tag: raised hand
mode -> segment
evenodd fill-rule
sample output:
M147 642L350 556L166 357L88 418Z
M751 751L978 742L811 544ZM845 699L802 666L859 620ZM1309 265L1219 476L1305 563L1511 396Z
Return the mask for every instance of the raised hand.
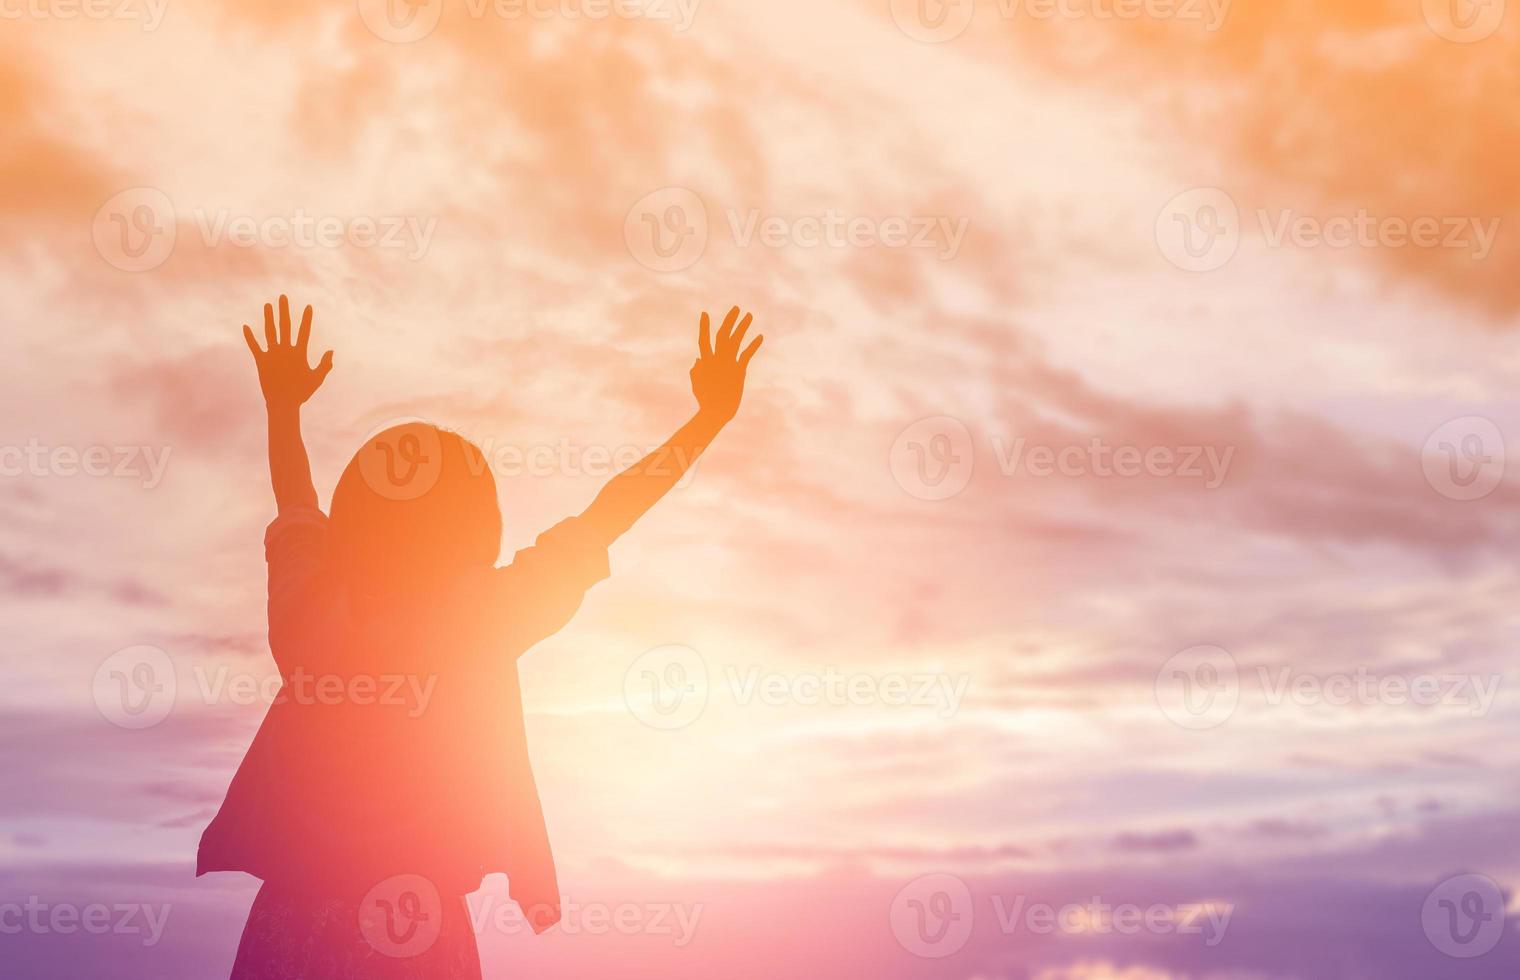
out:
M255 360L261 389L269 407L294 408L306 402L322 383L332 367L333 351L326 352L315 368L308 365L308 347L313 311L309 305L305 308L295 340L291 336L291 322L288 298L282 294L279 298L279 325L277 333L273 307L269 304L264 305L264 321L267 350L260 348L250 327L244 323L242 332Z
M626 531L680 480L738 409L742 396L747 366L762 343L760 336L741 352L741 344L752 319L735 307L728 314L713 345L709 315L701 314L700 355L690 371L692 387L699 406L697 413L661 446L608 482L581 518L596 540L609 545Z
M746 313L740 321L740 309L735 307L730 310L717 335L715 345L711 339L709 314L702 312L700 320L699 356L690 372L692 389L699 406L699 414L721 425L727 423L736 415L742 396L748 364L760 347L764 339L762 334L741 351L740 346L753 317Z

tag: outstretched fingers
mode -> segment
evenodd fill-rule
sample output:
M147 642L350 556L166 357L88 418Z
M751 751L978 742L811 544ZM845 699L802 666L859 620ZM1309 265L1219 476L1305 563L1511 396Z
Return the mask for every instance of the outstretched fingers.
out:
M323 382L333 366L333 351L329 350L323 356L317 367L315 368L316 382L318 386Z
M304 310L297 334L296 347L299 352L304 355L307 351L313 314L313 308L308 304Z
M720 356L733 354L730 344L730 339L734 325L740 313L739 307L735 306L729 312L724 320L717 337L715 352Z
M245 340L256 362L258 361L264 352L259 346L250 325L244 324L242 328Z
M748 346L741 349L747 333L754 320L753 314L746 313L741 317L741 309L736 305L727 314L715 338L711 334L709 315L705 311L701 315L700 350L699 365L702 359L714 356L725 361L734 361L741 370L745 368L761 346L763 335L757 336Z
M731 335L727 351L732 355L737 354L743 341L744 336L753 320L752 314L745 314Z
M282 293L279 298L279 333L281 345L291 346L291 322L288 298Z
M267 302L264 306L264 320L266 349L271 350L277 346L278 340L276 331L273 306Z
M762 334L756 337L738 358L738 364L741 370L746 369L748 364L763 343L764 335Z

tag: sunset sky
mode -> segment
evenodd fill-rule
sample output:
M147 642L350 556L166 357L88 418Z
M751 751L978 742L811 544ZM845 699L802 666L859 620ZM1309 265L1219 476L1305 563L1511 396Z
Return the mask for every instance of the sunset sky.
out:
M257 882L239 874L194 878L195 847L267 706L231 687L277 676L265 639L263 529L273 516L258 384L239 329L280 293L316 307L314 347L335 350L335 370L303 415L321 500L368 432L416 416L465 433L493 460L504 519L503 559L591 501L618 458L654 447L687 418L698 314L743 304L766 337L739 416L687 480L620 542L573 624L521 660L530 747L568 911L541 937L514 926L500 878L475 896L486 976L842 976L1070 980L1506 979L1519 973L1520 699L1515 695L1520 478L1504 472L1505 443L1520 433L1518 260L1520 14L1499 0L624 0L449 0L346 3L20 0L0 5L0 357L7 394L0 438L0 582L8 628L0 709L0 961L5 977L225 977ZM110 668L162 650L175 680L165 718L137 729L101 704ZM133 906L162 932L8 928L7 907ZM1122 934L1102 907L1131 906L1183 924ZM1475 943L1439 926L1484 900ZM1066 912L1052 931L1010 913L1038 905Z

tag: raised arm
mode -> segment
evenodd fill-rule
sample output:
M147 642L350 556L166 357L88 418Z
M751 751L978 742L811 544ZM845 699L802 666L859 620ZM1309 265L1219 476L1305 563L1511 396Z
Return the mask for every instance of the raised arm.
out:
M271 478L278 511L284 513L295 508L316 508L317 500L300 426L300 408L319 387L332 367L332 351L327 352L315 368L308 366L308 348L313 310L309 305L305 308L296 338L292 341L288 298L283 294L279 298L279 325L277 333L273 306L264 305L264 321L267 350L260 348L250 327L243 324L244 337L253 355L266 405L268 420L268 449Z
M663 445L608 482L582 516L602 544L612 544L676 484L726 424L736 415L743 393L747 366L764 339L761 335L741 351L741 344L753 318L734 307L727 315L714 343L711 337L709 316L705 311L700 318L699 355L690 372L692 388L698 404L696 414Z

